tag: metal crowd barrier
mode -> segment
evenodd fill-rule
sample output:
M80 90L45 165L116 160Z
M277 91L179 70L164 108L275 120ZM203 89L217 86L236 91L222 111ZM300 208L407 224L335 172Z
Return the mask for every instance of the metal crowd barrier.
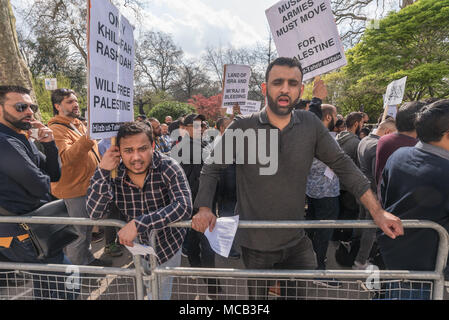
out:
M0 299L32 299L33 295L29 294L35 281L47 282L49 290L55 290L58 281L62 281L66 284L73 284L73 276L61 276L61 274L75 271L76 280L82 280L79 298L96 299L105 295L113 299L130 299L143 300L146 296L144 281L150 281L152 299L158 300L160 296L159 285L161 277L169 276L174 279L172 299L193 299L207 297L207 293L202 295L206 289L215 285L218 290L210 295L217 299L248 299L247 285L287 288L294 290L288 298L317 299L375 299L381 295L393 291L405 283L422 291L428 291L431 299L442 300L444 292L444 271L449 251L449 236L445 228L431 221L402 220L404 228L427 228L435 230L440 235L435 271L385 270L378 270L382 289L376 290L367 289L364 283L368 275L366 271L348 270L256 270L221 268L163 268L158 266L154 256L150 256L151 274L145 276L139 256L133 256L134 268L123 268L35 264L8 262L0 262ZM378 228L372 221L330 221L240 221L239 228L305 228ZM12 217L0 217L0 223L22 223L87 225L109 227L122 227L127 223L117 220L94 220L78 218ZM313 284L318 279L337 279L341 287L337 289L329 289L318 288ZM190 221L171 224L170 227L190 228ZM153 246L156 242L156 235L153 231L151 239ZM63 293L70 300L71 289ZM112 293L105 292L112 287ZM1 282L8 284L3 288ZM7 292L2 294L2 290Z
M403 291L401 286L410 287L434 300L442 300L444 293L444 270L448 256L449 244L449 235L445 228L438 224L430 221L402 220L404 229L409 228L433 229L439 234L438 252L434 271L388 270L378 270L379 285L381 289L373 290L366 288L366 279L371 276L366 271L348 270L255 270L204 268L166 268L156 267L155 257L151 257L153 273L155 277L152 288L154 299L159 297L157 284L161 276L168 276L173 277L174 281L172 297L180 299L199 299L210 296L216 299L248 299L248 285L257 290L257 286L274 287L279 286L284 288L290 284L294 295L287 295L282 297L296 299L387 299L392 296L400 299ZM329 220L322 221L240 221L239 228L277 228L364 228L378 228L373 221L350 220L346 221ZM338 279L339 288L320 288L314 285L318 279ZM190 228L190 222L180 222L170 225L174 227ZM155 234L151 242L155 244ZM264 299L268 297L255 296Z
M133 257L134 268L124 268L81 266L57 264L47 264L4 262L0 262L0 299L35 299L33 292L37 282L39 288L44 287L39 294L41 299L53 299L54 291L63 291L56 294L61 299L71 299L74 295L79 299L97 299L101 297L111 298L115 300L123 300L127 299L138 300L143 300L145 296L143 279L144 273L139 255ZM127 223L117 220L93 220L86 218L21 217L5 217L0 217L0 223L54 224L87 225L91 226L114 227L122 228ZM63 282L65 289L58 289Z

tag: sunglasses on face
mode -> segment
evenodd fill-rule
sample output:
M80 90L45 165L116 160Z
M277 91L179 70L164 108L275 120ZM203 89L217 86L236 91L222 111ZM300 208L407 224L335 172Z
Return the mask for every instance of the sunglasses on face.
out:
M38 111L38 105L23 103L17 103L12 106L16 109L17 112L22 112L26 111L28 107L30 107L34 114L35 113Z

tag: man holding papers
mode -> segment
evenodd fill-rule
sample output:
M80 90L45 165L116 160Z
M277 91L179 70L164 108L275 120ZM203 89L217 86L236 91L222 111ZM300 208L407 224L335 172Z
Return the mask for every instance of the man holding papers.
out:
M269 65L266 74L266 82L262 88L268 102L263 110L250 116L237 117L227 129L214 150L215 162L204 165L201 175L199 191L194 206L200 210L192 219L192 227L201 232L214 229L216 218L210 210L220 170L225 168L236 160L237 196L236 214L240 215L240 220L304 220L305 187L307 178L314 156L330 167L357 198L368 208L374 220L388 236L394 238L403 234L402 224L398 218L383 210L371 191L369 182L351 160L341 149L318 118L312 113L300 110L293 110L303 91L302 79L303 74L301 66L296 60L289 58L278 58ZM316 260L311 241L305 235L304 230L290 229L267 230L255 229L238 230L236 239L242 248L242 258L247 269L301 269L312 270L316 268ZM267 299L267 284L256 281L248 281L249 296L253 299ZM247 140L251 136L256 137L257 153L257 162L246 161L254 152L252 144L246 143L232 147L232 143ZM286 294L290 297L295 297L296 284L289 282ZM264 163L267 153L274 159L269 165L272 170ZM238 140L238 132L246 136ZM231 151L232 155L225 155Z

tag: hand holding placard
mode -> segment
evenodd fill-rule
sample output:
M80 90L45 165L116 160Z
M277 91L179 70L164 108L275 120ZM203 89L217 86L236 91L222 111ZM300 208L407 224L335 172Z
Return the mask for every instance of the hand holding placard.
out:
M112 171L116 169L120 163L120 155L119 148L115 145L111 144L110 148L107 150L103 156L99 165L100 168L108 171Z

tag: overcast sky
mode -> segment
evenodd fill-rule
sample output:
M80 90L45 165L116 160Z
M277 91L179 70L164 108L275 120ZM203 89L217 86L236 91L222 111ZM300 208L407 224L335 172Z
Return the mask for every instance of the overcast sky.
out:
M277 2L276 0L139 0L144 6L143 10L138 10L142 17L143 29L161 31L171 34L176 44L181 47L188 56L199 56L207 46L215 47L220 45L224 46L231 45L238 48L252 45L258 42L268 41L269 29L265 14L265 10ZM11 0L13 7L19 9L29 8L33 0ZM138 27L135 19L135 15L132 11L122 7L121 10L126 17ZM18 27L23 23L20 16L16 14ZM137 38L142 31L137 27L135 37Z
M207 46L216 47L220 45L224 47L231 45L237 48L254 45L255 43L268 41L269 33L268 23L264 11L279 1L277 0L139 0L143 5L143 9L138 11L141 16L142 30L136 20L134 12L122 6L121 11L137 27L135 37L139 37L143 30L152 30L161 31L171 34L176 44L182 48L187 56L196 57L200 55ZM21 9L29 8L34 0L11 0L13 7ZM20 16L17 16L18 26L22 23ZM115 2L125 3L125 0L118 0Z
M188 55L195 56L199 54L208 46L226 46L230 44L238 48L252 45L258 42L267 41L269 33L268 25L264 11L278 1L272 0L145 0L145 8L142 21L145 29L151 29L163 31L171 34L176 42Z

